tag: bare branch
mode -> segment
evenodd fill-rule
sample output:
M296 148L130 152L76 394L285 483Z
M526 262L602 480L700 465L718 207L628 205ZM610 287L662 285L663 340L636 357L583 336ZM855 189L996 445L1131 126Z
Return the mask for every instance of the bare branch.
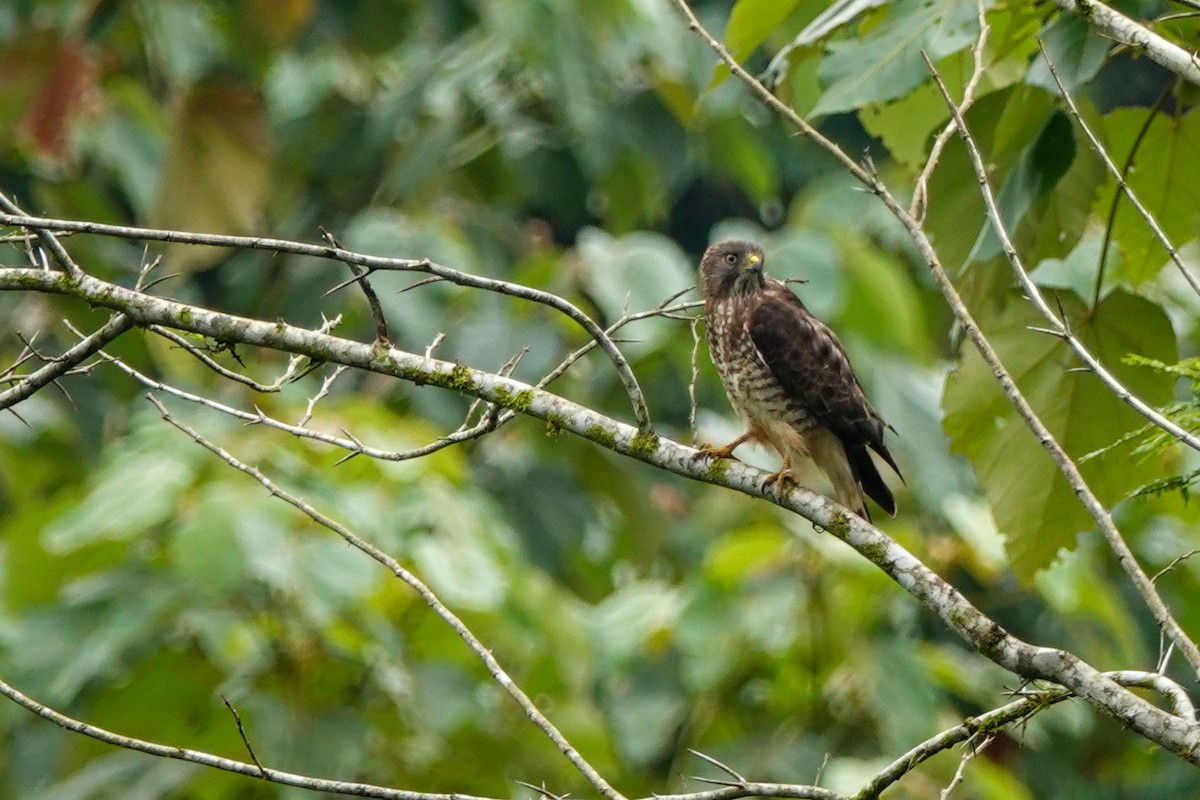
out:
M994 733L984 737L982 741L977 744L974 743L974 738L968 742L969 747L965 749L951 782L939 793L939 800L947 800L952 792L961 784L965 777L965 769L968 763L991 744L995 738Z
M70 277L77 278L82 275L82 270L58 240L55 234L49 230L28 226L34 228L37 237L44 247L49 250ZM25 212L11 199L0 191L0 208L19 216L25 216ZM26 240L28 246L32 244Z
M600 794L609 800L625 799L584 759L500 665L490 650L475 635L437 596L429 587L392 557L354 533L344 525L325 515L303 499L282 489L259 470L241 461L224 449L209 441L196 431L175 419L154 395L146 395L166 421L234 468L255 479L274 497L281 499L324 527L339 535L348 543L385 567L417 593L421 598L464 642L480 660L492 676L517 704L536 727L542 731Z
M1200 553L1200 549L1193 549L1176 557L1166 566L1157 572L1151 579L1151 583L1156 583L1158 579L1172 570L1182 562Z
M149 388L191 402L251 424L259 424L285 432L297 437L317 441L349 451L351 456L363 455L385 461L403 461L423 457L451 445L477 438L493 430L497 425L481 423L473 428L458 430L422 447L398 451L391 451L369 446L347 433L345 438L307 428L305 421L298 425L292 425L269 416L259 408L250 412L231 407L207 397L186 391L149 377L121 360L101 351L98 356ZM344 365L339 365L339 370L349 369Z
M0 694L22 707L62 728L109 744L159 757L180 760L264 780L273 783L301 788L313 791L387 800L492 800L469 795L428 793L395 789L363 783L346 782L312 777L263 767L218 756L205 752L166 745L126 736L81 721L63 714L23 694L7 683L0 679Z
M133 327L133 322L126 314L114 313L105 325L36 371L22 378L12 387L0 393L0 409L7 409L31 396L42 388L61 377Z
M738 772L722 762L706 754L691 748L687 748L689 752L713 766L729 775L736 783L736 785L745 785L748 781Z
M256 755L250 743L241 718L239 713L227 697L221 694L221 699L234 718L239 735L254 765L259 769L260 777L266 778L266 772Z
M644 396L628 362L615 343L594 320L572 303L554 294L511 282L474 275L425 259L398 259L366 255L331 246L257 237L191 233L179 231L120 226L89 222L31 217L18 211L13 213L0 213L0 224L19 226L44 231L70 231L133 239L262 250L336 260L369 270L424 272L460 285L515 297L551 307L574 321L594 339L612 362L629 398L639 430L644 433L653 432Z
M1089 140L1093 149L1099 154L1105 165L1116 181L1119 191L1125 195L1144 220L1193 291L1200 295L1200 281L1185 267L1176 248L1153 215L1140 200L1126 181L1122 170L1113 162L1106 149L1083 118L1069 92L1063 83L1042 42L1039 38L1041 53L1072 117Z
M746 797L775 798L792 798L796 800L846 800L845 796L831 790L815 786L792 784L745 782L747 783L729 785L724 788L701 792L678 794L656 794L641 800L735 800Z
M381 342L389 342L389 335L387 322L379 299L369 281L369 273L354 263L347 262L347 266L366 297L370 311L375 327L376 339ZM322 236L329 245L338 250L345 249L333 233L321 227Z
M1177 716L1196 721L1196 711L1186 691L1175 682L1160 673L1129 670L1123 670L1106 673L1112 680L1124 686L1134 686L1151 689L1162 695L1171 703L1173 711Z
M152 332L166 339L187 352L199 361L206 367L222 377L245 385L260 393L267 393L278 392L283 383L278 381L272 384L264 384L233 370L228 369L216 361L200 348L187 341L186 338L162 326L154 325L147 328Z
M344 365L338 365L331 374L323 380L322 385L318 391L308 402L305 412L298 423L298 427L302 428L306 426L315 412L316 405L330 393L333 385L341 375L350 369Z
M914 183L914 194L908 210L909 215L923 222L928 204L928 183L940 159L941 154L957 129L952 119L944 126L935 139L924 167ZM979 35L972 49L973 68L972 73L963 91L963 97L959 104L960 111L965 114L974 103L976 90L984 74L986 45L991 28L986 21L986 8L983 0L977 0L977 16L979 28Z
M1193 54L1110 7L1097 0L1054 0L1057 5L1066 12L1081 16L1099 32L1117 41L1131 46L1143 52L1153 61L1194 84L1200 85L1200 64Z
M969 718L959 725L949 729L918 745L894 761L876 776L854 796L852 800L872 800L921 763L935 755L970 739L982 731L995 731L1024 720L1041 710L1072 696L1067 692L1059 690L1039 693L1035 696L1023 698L978 716Z

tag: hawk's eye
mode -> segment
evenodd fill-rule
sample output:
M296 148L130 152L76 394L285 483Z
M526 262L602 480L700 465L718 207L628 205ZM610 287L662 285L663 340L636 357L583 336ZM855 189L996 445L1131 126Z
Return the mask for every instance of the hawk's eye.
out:
M724 257L724 261L731 266L736 264L738 260L737 255L733 253L727 253Z

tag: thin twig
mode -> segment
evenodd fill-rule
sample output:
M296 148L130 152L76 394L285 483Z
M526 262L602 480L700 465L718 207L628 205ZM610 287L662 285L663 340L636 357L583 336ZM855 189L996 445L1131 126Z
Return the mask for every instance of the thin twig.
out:
M1154 216L1141 201L1125 179L1125 174L1128 170L1128 165L1124 171L1117 167L1104 147L1083 117L1066 87L1063 83L1040 38L1038 42L1043 57L1066 105L1072 117L1086 136L1092 147L1100 156L1109 172L1114 176L1119 192L1126 196L1145 222L1193 291L1200 295L1200 282L1184 265L1176 247L1171 241ZM1098 298L1099 278L1096 289ZM1142 130L1148 130L1148 123Z
M276 380L269 384L262 383L243 374L227 368L218 363L203 350L168 328L158 325L150 325L147 329L158 335L169 340L186 351L208 368L223 377L243 384L260 393L275 393L280 391L283 386L303 376L312 366L309 359L302 357L291 358L286 369ZM318 330L328 332L337 327L342 321L342 316L338 315L331 320L325 318ZM308 366L302 370L302 365Z
M1156 583L1159 578L1171 571L1182 562L1200 553L1200 549L1193 549L1178 556L1167 565L1150 578L1152 583Z
M96 353L133 327L133 322L126 314L114 313L106 324L60 355L48 360L45 366L22 378L16 385L0 393L0 409L7 409L31 396L45 386L55 382L79 364Z
M923 222L928 205L928 183L940 159L942 152L956 131L956 127L952 119L944 126L935 139L924 167L914 183L913 197L908 210L908 214ZM976 91L985 71L984 53L991 27L986 23L986 11L984 0L977 0L977 17L979 28L979 35L972 49L973 67L972 73L963 91L963 96L958 105L964 115L974 103Z
M324 779L276 770L217 756L206 752L166 745L122 735L65 715L25 695L4 681L0 679L0 693L18 705L62 728L109 744L159 757L179 760L268 781L277 784L302 788L312 791L388 800L488 800L492 799L456 793L444 794L409 791L367 784Z
M82 270L58 240L55 233L47 229L34 226L20 226L24 227L34 227L37 237L45 248L50 252L71 278L77 279L83 274ZM0 191L0 209L4 209L14 215L27 216L25 212L11 199ZM4 224L21 224L4 222ZM27 240L27 247L31 244Z
M375 326L376 341L390 344L387 321L377 294L371 285L369 279L369 273L361 267L351 262L346 262L347 266L364 293L368 302L368 306ZM337 250L346 250L333 233L321 226L322 236L329 245Z
M987 735L977 745L972 740L964 750L955 773L950 782L939 794L939 800L947 800L952 792L960 785L965 778L965 770L968 763L989 746L995 739L995 735Z
M701 759L713 766L729 775L738 785L744 786L747 782L746 778L735 770L724 763L702 752L688 747L688 752Z
M226 405L207 397L186 391L145 375L125 362L102 351L98 356L147 387L241 420L251 425L259 424L288 433L299 438L308 439L349 451L351 456L362 455L384 461L405 461L423 457L449 446L477 438L491 430L485 423L470 429L455 431L425 446L399 451L391 451L366 445L351 435L346 434L345 438L307 428L303 425L293 425L269 416L259 408L249 412Z
M342 365L338 365L329 376L324 379L320 388L317 393L310 398L305 411L297 426L301 428L305 427L312 418L315 412L316 405L323 399L328 396L334 383L343 374L349 370L349 367Z
M690 327L693 343L690 355L690 377L688 385L689 409L689 428L691 439L691 444L696 447L699 443L699 439L697 427L698 405L696 390L699 378L698 356L700 343L699 325L701 320L698 316L691 321Z
M255 479L273 496L292 506L317 523L337 534L348 543L385 567L416 592L427 605L457 634L484 665L488 671L537 728L542 731L600 794L609 800L624 800L623 796L612 787L579 753L501 666L491 652L452 610L448 608L426 584L392 557L357 535L344 525L327 516L303 499L281 488L258 469L243 462L190 427L175 419L157 398L148 393L147 399L156 407L163 419L235 469Z
M225 695L221 695L221 699L232 715L234 719L241 739L253 763L259 769L260 777L267 778L266 771L257 757L250 743L239 713Z

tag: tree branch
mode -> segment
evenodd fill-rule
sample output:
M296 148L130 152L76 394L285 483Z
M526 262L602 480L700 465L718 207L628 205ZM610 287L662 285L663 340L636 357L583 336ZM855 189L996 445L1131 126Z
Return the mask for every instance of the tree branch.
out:
M14 386L0 393L0 409L7 409L26 399L47 385L61 377L133 327L133 321L123 314L117 313L112 315L108 322L92 334L50 361L44 366L32 373L21 378Z
M170 746L122 735L81 721L63 714L25 695L0 679L0 694L22 707L62 728L112 745L153 755L197 764L275 783L314 791L388 800L492 800L471 795L455 793L446 794L428 793L394 789L368 784L323 779L286 772L217 756L206 752Z
M1122 43L1140 49L1153 61L1194 84L1200 85L1200 64L1197 60L1196 55L1173 43L1126 16L1097 0L1055 0L1056 4L1065 11L1082 17L1100 33Z
M692 479L713 483L775 502L807 518L863 555L936 615L975 650L1023 678L1055 681L1142 735L1192 763L1200 764L1200 725L1170 714L1128 691L1074 655L1058 649L1033 646L1013 636L973 606L963 595L885 534L827 498L796 486L777 501L774 491L764 490L766 472L737 462L698 460L698 451L607 417L596 411L516 380L385 346L355 342L277 322L260 321L193 307L162 298L146 295L86 276L75 283L62 274L39 270L0 270L0 288L58 293L122 311L140 326L157 324L198 333L218 339L291 352L473 396L537 418L627 456Z
M83 273L81 269L51 231L30 226L34 231L44 247L48 249L70 277L77 278ZM5 193L0 193L0 209L21 217L25 216L25 212L11 199Z
M628 362L611 337L590 317L572 303L554 294L511 282L474 275L425 259L400 259L366 255L326 245L315 245L269 238L196 233L34 217L18 213L0 213L0 224L17 226L43 231L66 231L104 235L138 240L262 250L336 260L372 271L423 272L460 285L512 296L551 307L573 320L595 340L612 362L629 398L639 430L644 433L653 433L644 396Z
M1082 503L1096 522L1113 552L1160 626L1180 649L1196 674L1200 677L1200 650L1179 625L1119 532L1111 515L1091 490L1074 462L1052 435L1024 398L1018 394L1011 396L1017 410L1058 466ZM951 99L932 62L925 56L926 62L949 107L965 143L986 204L989 218L1012 267L1029 299L1051 323L1054 332L1071 344L1072 348L1111 388L1115 385L1123 391L1116 394L1128 401L1130 394L1111 377L1051 309L1024 268L1005 227L988 180L987 168L960 112ZM992 358L984 357L993 368L1004 368L993 352ZM1179 427L1164 419L1173 428Z

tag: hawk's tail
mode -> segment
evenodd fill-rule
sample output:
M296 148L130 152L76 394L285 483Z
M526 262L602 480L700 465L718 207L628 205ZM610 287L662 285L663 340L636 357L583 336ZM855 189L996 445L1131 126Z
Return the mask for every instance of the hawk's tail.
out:
M882 478L871 456L866 447L846 447L846 454L853 476L865 495L873 500L891 516L895 516L897 510L895 500L890 490ZM889 455L884 455L889 464L894 464ZM870 521L869 513L863 515Z

